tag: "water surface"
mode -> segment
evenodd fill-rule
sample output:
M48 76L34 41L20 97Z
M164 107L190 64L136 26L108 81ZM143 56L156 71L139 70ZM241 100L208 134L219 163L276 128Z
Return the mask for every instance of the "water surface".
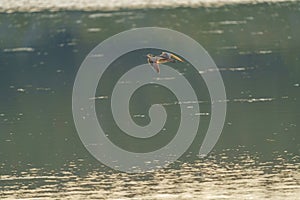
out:
M297 199L300 195L300 141L299 137L300 105L300 62L299 57L300 45L300 2L282 2L284 3L238 4L213 7L142 9L125 9L114 11L79 11L4 12L0 14L0 103L0 198L48 198L143 199ZM192 82L198 84L199 101L201 121L199 132L192 145L179 161L166 168L147 173L135 174L120 173L101 164L89 154L79 139L73 121L71 107L72 88L77 71L86 55L99 43L110 36L125 30L145 26L156 26L174 29L188 35L200 43L209 53L215 61L223 78L227 93L228 109L225 126L221 136L213 151L207 158L199 159L196 155L210 120L210 102L206 87L201 78L195 78L195 73L188 63L171 65ZM132 116L137 124L144 125L148 123L147 109L152 103L159 102L166 106L170 120L166 128L166 134L162 134L154 141L143 142L138 140L133 142L132 138L121 137L113 121L109 116L109 93L111 85L125 71L129 69L134 57L134 65L145 62L143 55L149 51L156 53L161 50L148 50L132 52L113 63L104 80L105 87L98 87L96 98L98 116L108 131L111 140L126 149L139 152L148 151L162 146L168 142L176 131L178 119L178 104L168 92L162 88L145 87L133 96ZM212 71L201 71L200 73L216 73Z

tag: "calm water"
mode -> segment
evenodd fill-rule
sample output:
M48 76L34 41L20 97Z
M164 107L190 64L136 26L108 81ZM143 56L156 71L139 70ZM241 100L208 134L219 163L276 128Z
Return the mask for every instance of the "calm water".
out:
M272 4L240 5L213 7L161 9L145 9L113 11L77 11L0 13L0 20L0 198L48 198L143 199L299 199L300 193L300 57L300 2ZM200 43L210 54L218 66L226 87L228 106L226 121L222 134L212 153L208 157L199 159L196 155L208 125L210 117L210 104L207 90L201 78L195 78L195 73L187 62L183 65L170 64L192 82L198 83L201 122L199 132L192 145L179 161L165 168L152 172L133 174L122 173L104 166L91 156L80 141L73 122L71 106L72 88L77 71L86 55L100 42L113 35L125 30L145 26L156 26L170 28L185 33ZM123 73L135 64L145 63L144 55L148 52L156 53L161 51L149 49L130 53L121 57L113 63L102 82L105 87L98 87L96 103L98 116L112 141L127 150L138 152L150 151L161 147L169 141L178 127L178 105L170 94L163 88L146 87L136 93L132 99L132 116L137 124L144 125L148 123L147 109L151 104L159 102L165 105L171 120L166 123L166 133L150 141L134 140L121 134L114 123L109 109L111 87Z

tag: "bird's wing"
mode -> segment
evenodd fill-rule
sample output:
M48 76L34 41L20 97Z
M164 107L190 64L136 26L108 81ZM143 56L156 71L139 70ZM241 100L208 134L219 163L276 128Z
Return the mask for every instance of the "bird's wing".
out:
M184 62L182 59L177 56L173 54L169 54L171 55L171 58L173 58L181 62Z
M160 73L160 68L158 63L153 63L151 64L153 68L154 68L157 73Z
M152 66L154 70L158 73L160 73L160 68L158 63L152 61L148 58L147 60L148 62L151 66L151 68Z

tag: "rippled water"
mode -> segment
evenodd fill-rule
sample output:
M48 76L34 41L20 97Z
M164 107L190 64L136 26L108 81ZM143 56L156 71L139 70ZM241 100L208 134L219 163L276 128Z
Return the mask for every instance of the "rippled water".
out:
M9 9L0 14L0 158L0 198L41 198L48 199L53 198L138 199L300 199L300 141L299 137L300 105L300 72L299 68L300 34L300 15L299 2L283 2L242 5L238 4L221 6L167 9L132 9L113 11L95 11L23 12L8 13ZM144 55L149 51L157 53L161 51L150 49L130 53L120 58L112 64L103 81L107 87L98 88L95 99L99 118L107 129L110 139L122 147L135 151L145 151L160 147L170 140L178 118L177 107L181 104L188 106L199 104L201 112L197 114L201 117L200 130L192 145L179 161L163 169L146 173L134 174L121 173L102 165L89 154L79 139L73 121L71 107L72 89L76 73L85 56L99 43L112 35L131 28L146 26L157 26L169 28L185 33L201 43L215 61L224 80L227 96L228 109L225 126L219 141L210 155L201 159L196 156L211 115L209 94L203 80L195 78L195 74L216 73L215 71L193 71L189 63L171 65L192 82L198 84L199 102L177 102L162 88L145 88L134 95L132 99L132 117L138 125L146 125L149 121L146 109L153 103L159 101L169 111L170 121L166 126L167 134L161 134L154 144L124 137L119 134L111 118L105 114L109 113L109 106L111 86L124 71L137 64L145 63Z
M249 4L264 3L293 2L297 0L225 0L191 0L193 1L185 0L166 0L162 1L158 0L124 0L120 1L114 0L66 0L62 3L61 1L57 0L17 0L19 1L2 0L0 6L0 11L5 12L27 11L32 12L47 10L47 11L70 10L90 11L107 10L107 11L123 9L130 9L153 8L158 8L165 7L169 8L184 7L197 7L201 6L210 7L215 7L227 5L238 4Z
M81 159L68 163L62 168L48 171L43 168L30 168L21 172L14 170L8 175L2 175L1 180L3 187L1 196L12 198L72 198L81 199L81 198L98 199L211 199L298 199L300 193L299 182L300 182L298 161L300 156L294 156L288 153L281 155L274 153L274 159L269 161L263 161L259 154L254 154L241 148L235 149L225 150L217 155L212 155L203 160L196 160L192 162L179 162L174 164L168 168L147 173L135 174L117 173L112 171L100 170L103 168L92 168Z

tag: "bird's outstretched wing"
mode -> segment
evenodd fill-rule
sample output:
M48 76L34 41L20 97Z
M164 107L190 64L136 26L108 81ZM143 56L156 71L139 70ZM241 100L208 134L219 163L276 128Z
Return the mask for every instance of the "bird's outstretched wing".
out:
M160 73L160 68L158 63L152 61L148 58L147 60L151 67L153 67L154 70L158 73Z
M184 62L181 58L173 54L171 54L171 58L175 59L181 62Z

